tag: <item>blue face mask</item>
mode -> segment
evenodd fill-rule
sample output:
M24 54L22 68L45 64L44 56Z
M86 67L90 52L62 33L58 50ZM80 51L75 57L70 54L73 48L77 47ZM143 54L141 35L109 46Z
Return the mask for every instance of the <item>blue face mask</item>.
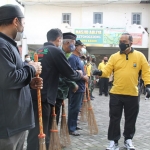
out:
M75 49L75 45L74 44L70 44L70 46L69 47L71 52L73 52Z

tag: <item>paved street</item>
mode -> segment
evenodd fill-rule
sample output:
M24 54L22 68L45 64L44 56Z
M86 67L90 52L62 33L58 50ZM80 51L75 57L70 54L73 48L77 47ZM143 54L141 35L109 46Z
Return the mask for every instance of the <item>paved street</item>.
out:
M64 150L105 150L106 147L108 143L107 138L107 134L109 119L109 109L108 105L109 101L109 97L101 96L98 95L98 89L96 88L93 95L95 96L95 98L92 102L99 130L99 134L98 135L90 136L87 129L87 123L79 122L79 127L82 127L83 129L81 132L81 136L76 137L72 136L71 135L71 139L72 143L71 146L63 149ZM136 133L134 138L133 141L134 145L136 148L136 150L150 150L150 125L150 100L144 100L144 96L142 94L140 104L140 110L139 115L137 121L136 129ZM123 137L122 137L119 142L120 150L123 150ZM124 119L125 118L122 118L121 124L121 128L123 131Z

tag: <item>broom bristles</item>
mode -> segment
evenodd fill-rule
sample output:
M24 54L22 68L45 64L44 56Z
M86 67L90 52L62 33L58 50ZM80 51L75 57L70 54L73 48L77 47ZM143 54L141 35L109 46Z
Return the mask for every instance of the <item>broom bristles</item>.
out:
M87 122L88 118L88 106L86 97L86 93L85 92L84 97L81 110L81 116L80 120L83 122Z
M61 150L60 140L59 137L58 133L58 129L57 125L56 120L55 108L53 108L53 116L52 114L53 117L52 122L52 126L50 132L50 141L49 150Z
M39 150L46 150L45 139L46 138L39 138Z
M62 108L62 113L61 122L60 131L61 145L63 147L67 147L65 146L71 145L71 142L68 129L66 118L65 107L65 105L63 101Z
M98 128L94 113L92 107L90 100L88 100L88 125L89 131L91 135L94 135L98 134Z

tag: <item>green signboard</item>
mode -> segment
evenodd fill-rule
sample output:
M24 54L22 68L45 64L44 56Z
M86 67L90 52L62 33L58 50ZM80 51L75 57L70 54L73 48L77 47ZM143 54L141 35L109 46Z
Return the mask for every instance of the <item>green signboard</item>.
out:
M102 46L103 42L103 30L99 29L75 29L75 32L73 32L77 35L77 39L81 40L84 44L88 46L88 45L95 46Z
M121 34L125 32L125 29L109 28L105 28L107 29L75 29L75 32L73 32L77 35L77 39L82 41L85 45L90 46L117 46L119 42L119 37L120 39Z

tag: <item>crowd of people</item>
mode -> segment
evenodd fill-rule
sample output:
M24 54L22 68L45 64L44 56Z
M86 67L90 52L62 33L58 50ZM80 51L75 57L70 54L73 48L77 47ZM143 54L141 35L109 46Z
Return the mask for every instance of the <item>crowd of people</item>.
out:
M119 140L121 136L120 129L120 122L123 109L124 109L125 118L124 137L124 145L129 150L135 150L132 142L135 132L135 125L139 110L139 96L138 87L139 73L141 72L142 80L143 78L147 99L150 95L150 72L148 63L144 55L140 52L132 48L133 39L131 35L127 33L122 34L119 41L119 46L120 50L109 58L105 57L99 65L98 70L95 63L97 58L93 55L85 55L85 44L78 40L75 34L69 32L64 34L60 29L52 29L47 32L47 42L44 43L42 48L38 49L36 52L39 58L39 62L31 61L29 54L25 56L25 62L22 61L15 41L18 40L24 29L24 16L18 6L14 5L5 5L0 7L0 67L2 72L0 76L0 150L22 150L25 139L25 133L27 129L29 131L27 139L27 150L39 150L38 136L39 132L37 94L36 89L41 89L43 128L44 132L46 135L46 146L49 147L50 131L52 121L51 114L52 108L56 107L57 123L59 123L60 109L63 101L68 98L68 126L69 134L73 136L80 136L78 130L82 130L77 125L78 116L80 111L85 90L85 83L87 82L89 86L90 96L91 100L94 100L93 92L96 82L99 82L99 93L100 97L104 93L105 97L109 95L110 101L109 103L110 119L108 131L108 139L111 143L105 150L115 150L119 149ZM113 80L113 85L108 93L108 86ZM39 78L34 76L40 74Z

